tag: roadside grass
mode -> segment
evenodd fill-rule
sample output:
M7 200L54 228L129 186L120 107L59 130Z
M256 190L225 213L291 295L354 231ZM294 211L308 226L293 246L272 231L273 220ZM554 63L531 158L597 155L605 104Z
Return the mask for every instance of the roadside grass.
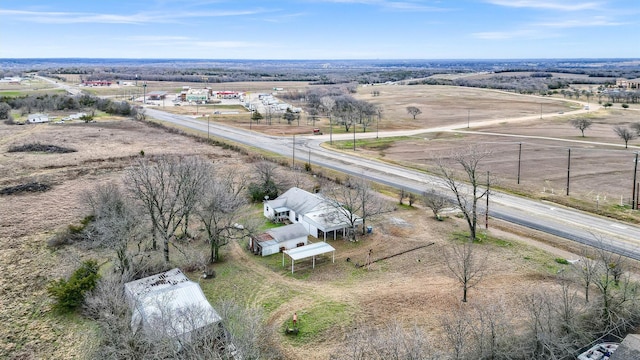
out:
M538 270L544 273L551 274L556 274L572 265L565 259L561 259L556 257L550 253L541 249L523 243L516 240L510 240L488 235L484 232L478 232L475 243L484 246L489 246L506 249L513 255L513 262L525 262L533 265ZM463 243L468 241L469 233L465 231L460 231L451 233L451 239L459 243Z
M369 150L383 151L391 147L396 141L400 141L405 140L410 138L408 137L384 137L386 138L370 139L356 139L356 149L361 148ZM353 140L341 140L339 141L334 141L332 145L326 145L335 149L344 150L353 149Z

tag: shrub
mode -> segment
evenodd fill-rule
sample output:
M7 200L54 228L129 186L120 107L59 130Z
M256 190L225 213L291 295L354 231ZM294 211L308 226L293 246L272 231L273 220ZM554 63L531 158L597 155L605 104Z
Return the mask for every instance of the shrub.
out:
M81 266L73 273L69 280L61 279L52 282L47 289L49 295L53 297L56 301L54 308L61 311L72 311L79 307L84 301L85 293L92 290L96 285L99 278L98 271L98 263L94 260L88 260L83 262Z
M253 202L262 202L267 195L269 199L275 199L278 195L278 189L273 181L270 180L265 183L261 184L257 183L253 183L249 184L248 189L250 197Z
M560 264L568 265L569 264L568 260L567 260L563 258L556 258L555 261L556 262Z

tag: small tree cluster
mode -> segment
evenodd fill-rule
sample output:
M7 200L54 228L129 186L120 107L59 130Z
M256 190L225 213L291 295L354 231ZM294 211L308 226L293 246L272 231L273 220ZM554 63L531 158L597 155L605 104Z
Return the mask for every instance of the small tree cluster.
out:
M48 293L54 298L56 302L53 308L63 311L71 311L76 309L83 304L85 298L85 294L93 289L96 285L99 278L98 271L99 267L95 260L88 260L83 262L81 266L75 270L69 279L60 279L52 282L47 289Z

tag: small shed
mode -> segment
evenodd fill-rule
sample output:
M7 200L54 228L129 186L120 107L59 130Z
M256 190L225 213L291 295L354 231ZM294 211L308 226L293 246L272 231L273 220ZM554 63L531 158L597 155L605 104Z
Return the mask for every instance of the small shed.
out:
M253 253L265 256L271 255L286 250L306 245L308 242L308 233L305 227L301 223L297 223L271 229L255 237L250 240L250 247Z
M45 114L37 113L36 114L32 114L28 115L27 123L44 123L49 122L49 116Z
M221 318L208 301L198 284L189 280L180 269L176 268L171 270L124 284L127 299L132 309L131 329L136 333L139 329L154 334L163 333L170 337L177 337L188 338L190 333L195 330L203 327L220 323Z

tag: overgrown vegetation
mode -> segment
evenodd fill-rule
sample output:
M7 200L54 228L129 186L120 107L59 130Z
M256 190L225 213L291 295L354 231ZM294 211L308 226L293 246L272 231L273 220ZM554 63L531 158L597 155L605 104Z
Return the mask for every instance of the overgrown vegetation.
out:
M55 145L48 144L34 143L18 145L11 146L8 150L8 152L35 152L58 153L67 153L76 152L77 150L70 148L63 147Z
M0 195L15 195L26 192L44 192L50 190L51 186L47 184L36 182L30 182L30 183L13 186L0 189Z

